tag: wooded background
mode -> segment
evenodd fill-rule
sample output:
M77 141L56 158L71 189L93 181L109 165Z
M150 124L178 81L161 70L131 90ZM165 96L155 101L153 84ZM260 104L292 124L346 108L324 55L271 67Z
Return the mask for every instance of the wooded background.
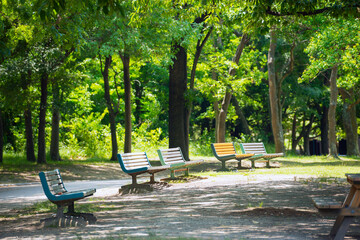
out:
M4 152L24 153L29 161L44 163L49 159L74 158L102 156L115 160L117 152L131 152L134 146L142 151L160 146L181 147L185 158L189 159L190 145L197 145L200 153L210 151L210 142L236 141L241 142L261 141L273 146L276 152L291 151L298 154L310 155L309 140L321 140L320 154L338 156L337 144L340 139L346 139L347 155L359 155L359 111L356 107L360 102L360 9L360 3L354 0L332 1L265 1L236 1L204 0L200 1L154 0L125 1L113 0L1 0L0 12L0 163Z

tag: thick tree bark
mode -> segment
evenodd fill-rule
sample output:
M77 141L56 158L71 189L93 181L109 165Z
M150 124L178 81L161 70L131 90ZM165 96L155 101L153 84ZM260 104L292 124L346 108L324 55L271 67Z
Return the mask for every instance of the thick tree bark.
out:
M346 135L346 143L347 155L350 156L357 156L359 155L358 134L358 128L356 112L356 105L352 104L355 100L354 90L352 89L348 90L341 88L340 87L339 91L344 103L343 109L342 110L342 114L343 124Z
M116 115L113 108L111 99L110 95L109 76L109 68L111 64L112 60L112 59L111 55L105 58L104 70L101 65L101 69L102 73L104 82L104 96L109 113L110 128L111 132L112 150L112 154L110 160L115 161L117 160L118 144L117 146L116 128L115 117Z
M44 72L41 77L41 90L40 111L39 116L38 137L38 157L37 162L41 164L45 164L46 162L46 141L45 137L46 133L45 131L46 125L46 118L47 102L48 88L47 90L48 84L48 73Z
M338 154L336 144L336 110L338 91L337 84L337 80L338 64L334 65L331 72L330 81L330 104L328 113L329 127L329 156L331 156L337 158Z
M221 142L225 142L226 126L226 121L227 113L230 102L232 95L232 91L230 87L227 87L226 93L223 99L219 113L219 118L218 116L219 122L216 142L221 143ZM241 56L244 49L246 45L249 40L248 34L244 34L237 48L235 56L233 58L233 62L237 64L238 65ZM230 67L229 72L230 76L234 76L236 74L236 70Z
M32 120L32 112L30 109L30 107L28 107L24 112L25 126L26 148L26 152L27 160L31 162L35 162L36 161L35 152L33 135Z
M185 122L186 120L186 116L185 95L187 87L187 54L185 48L177 44L172 44L172 52L175 53L175 57L173 60L173 64L169 70L169 148L180 147L185 159L189 161L189 152L188 147L186 144L186 126Z
M276 40L277 42L275 30L271 28L270 33L270 45L268 55L268 64L267 62L268 67L269 89L269 94L271 114L272 129L274 138L275 146L275 152L285 152L283 132L281 114L281 108L279 98L279 91L280 85L277 81L276 76L275 60Z
M125 102L125 135L124 152L127 153L131 153L131 152L132 142L131 144L132 139L131 135L132 135L131 113L131 91L130 70L130 58L128 55L124 54L125 55L120 55L123 63L124 78Z
M60 129L59 131L60 123L60 117L61 119L59 106L60 104L60 90L58 85L59 84L55 82L53 85L53 96L52 117L52 124L51 137L50 152L50 156L51 160L56 161L60 161L61 159L59 151L59 139Z
M3 125L2 112L0 108L0 163L3 163L3 157L4 141L4 134Z

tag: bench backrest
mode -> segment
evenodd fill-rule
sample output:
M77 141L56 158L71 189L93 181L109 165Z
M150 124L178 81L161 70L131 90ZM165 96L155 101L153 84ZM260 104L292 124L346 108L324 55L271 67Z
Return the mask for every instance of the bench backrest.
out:
M214 152L214 154L216 153L217 155L221 157L221 156L232 155L237 154L233 143L232 142L230 143L212 143L212 148Z
M261 142L259 143L241 143L240 145L242 152L248 154L246 153L263 154L267 154L264 144Z
M150 163L147 156L145 152L141 152L139 153L128 153L118 154L118 159L121 167L123 171L128 173L134 171L145 170L151 167Z
M181 151L180 147L176 147L178 148L173 148L162 150L158 150L157 149L161 164L164 165L171 164L169 165L184 163L185 161L185 160Z
M40 172L39 175L44 192L47 197L50 198L55 195L60 195L66 192L68 192L67 191L64 185L61 177L60 172L58 169L54 169L56 170L44 172Z

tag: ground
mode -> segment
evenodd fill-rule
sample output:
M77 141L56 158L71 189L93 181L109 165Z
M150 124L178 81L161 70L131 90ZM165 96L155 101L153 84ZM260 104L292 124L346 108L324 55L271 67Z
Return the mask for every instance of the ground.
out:
M75 239L79 238L94 239L102 238L119 239L166 239L170 238L187 239L329 239L328 235L336 217L334 213L320 214L312 204L312 197L331 196L339 200L343 200L348 190L349 184L342 182L322 183L308 176L274 175L249 175L245 172L234 175L224 175L210 176L205 179L195 179L188 182L178 183L172 183L167 187L163 187L150 192L110 196L101 199L93 198L82 200L76 204L86 204L100 206L93 211L98 220L95 224L80 228L79 227L57 228L51 227L45 228L40 225L40 220L50 214L38 214L34 216L22 215L17 218L0 218L0 238L7 239L29 238L34 239ZM360 239L360 229L352 225L347 233L346 239Z

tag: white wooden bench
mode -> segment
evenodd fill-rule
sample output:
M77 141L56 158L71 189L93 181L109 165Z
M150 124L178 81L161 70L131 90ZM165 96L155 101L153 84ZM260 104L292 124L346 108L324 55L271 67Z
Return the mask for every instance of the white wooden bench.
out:
M144 188L148 188L146 189L151 190L151 186L145 185L140 186L137 182L137 176L141 174L146 174L144 173L150 174L150 179L149 183L152 184L156 184L154 174L158 172L166 170L170 168L170 165L158 166L151 166L151 165L148 159L146 152L140 152L138 153L128 153L118 154L118 160L121 167L124 172L128 174L132 177L132 184L128 186L124 186L121 188L129 188L127 187L134 188L139 187Z
M259 143L241 143L240 146L243 153L249 153L256 154L250 158L248 159L252 161L252 167L255 168L255 160L261 159L266 162L266 167L270 167L270 159L276 158L277 157L281 157L285 155L282 153L267 153L267 152L263 143L261 142Z
M159 150L161 149L157 150L160 160L161 164L164 165L170 165L171 175L170 174L170 179L176 179L175 174L175 172L181 171L185 171L185 176L189 176L189 167L192 166L200 164L204 162L204 160L200 160L186 161L185 160L181 151L180 147L176 147L178 148L174 148Z

